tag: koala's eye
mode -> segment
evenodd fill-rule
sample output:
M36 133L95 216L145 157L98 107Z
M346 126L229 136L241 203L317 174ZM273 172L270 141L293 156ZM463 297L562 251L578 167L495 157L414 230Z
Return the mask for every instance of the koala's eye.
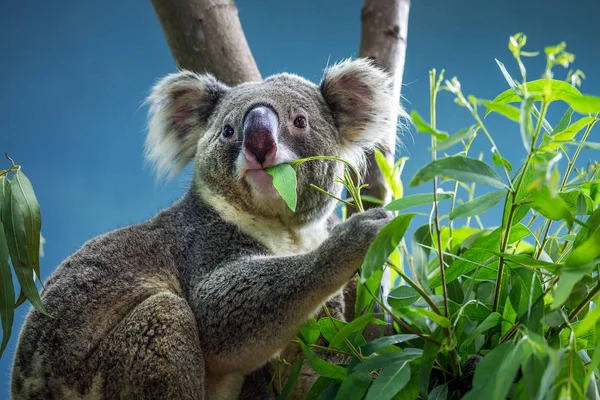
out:
M224 128L222 133L223 137L228 138L232 137L234 134L235 133L233 128L229 125L226 125Z
M302 116L298 116L294 121L293 123L295 127L300 128L306 128L307 124L306 118Z

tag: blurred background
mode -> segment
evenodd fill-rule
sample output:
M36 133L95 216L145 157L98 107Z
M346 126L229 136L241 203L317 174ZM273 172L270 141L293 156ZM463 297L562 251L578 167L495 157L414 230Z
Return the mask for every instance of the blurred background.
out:
M45 280L61 261L89 239L102 233L149 218L184 194L190 177L190 167L169 184L158 183L143 158L146 112L142 102L156 80L176 68L150 1L87 0L54 2L3 0L0 4L0 154L8 153L32 182L42 209L42 233L46 240L41 266L42 276ZM526 50L536 51L566 40L568 51L576 54L575 66L588 75L580 89L584 93L600 95L600 63L598 18L600 7L599 0L508 0L495 2L475 0L420 0L412 2L409 19L408 42L402 91L404 108L429 116L429 69L445 69L447 78L458 76L465 93L489 100L508 88L493 58L503 61L514 76L519 74L507 46L509 36L521 31L528 35ZM263 76L288 71L318 82L326 65L358 54L362 0L307 0L299 1L237 0L239 14L248 42ZM525 156L517 125L492 114L485 121L503 155L517 167ZM430 160L430 137L411 130L399 134L403 144L397 156L410 156L403 173L405 185L415 172ZM447 91L438 98L438 128L452 133L475 122L465 109L455 105ZM0 363L0 398L8 398L10 370L18 333L30 304L17 308L12 339ZM537 79L544 69L544 56L526 60L529 79ZM490 145L480 134L470 155L474 158L482 151L489 162ZM551 107L548 120L555 125L565 109ZM499 223L497 207L482 217L487 224ZM430 185L405 190L407 194L430 191ZM581 164L599 157L588 151L580 157ZM557 78L563 79L567 71L556 68ZM0 169L8 168L9 162L2 157ZM597 135L593 130L591 141L599 141Z

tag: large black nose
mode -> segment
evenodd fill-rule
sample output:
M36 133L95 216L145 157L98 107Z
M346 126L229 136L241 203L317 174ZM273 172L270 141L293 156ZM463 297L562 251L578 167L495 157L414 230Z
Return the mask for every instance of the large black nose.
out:
M256 160L260 164L273 162L277 148L278 122L277 114L270 108L265 106L255 106L246 115L243 122L244 148L246 156L253 156Z

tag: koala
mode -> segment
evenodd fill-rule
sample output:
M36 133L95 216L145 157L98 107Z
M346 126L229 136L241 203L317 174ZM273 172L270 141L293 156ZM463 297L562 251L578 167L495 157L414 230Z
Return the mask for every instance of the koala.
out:
M263 80L229 87L210 75L183 71L163 77L153 88L148 98L149 117L146 153L159 175L172 177L193 160L193 173L185 195L149 220L94 237L63 262L48 279L42 292L43 303L52 319L31 309L20 333L11 376L11 392L13 399L209 399L268 398L264 376L277 354L296 351L290 347L302 324L318 313L324 303L330 302L337 318L343 318L343 303L340 292L362 263L367 249L392 216L380 207L357 214L338 224L332 223L336 200L308 186L312 183L339 197L343 188L335 180L342 172L343 164L331 161L310 161L298 166L297 209L293 213L275 189L265 168L309 156L332 155L363 165L365 153L381 143L398 120L399 106L390 77L365 59L347 60L327 68L319 85L287 72ZM310 389L310 379L300 386Z

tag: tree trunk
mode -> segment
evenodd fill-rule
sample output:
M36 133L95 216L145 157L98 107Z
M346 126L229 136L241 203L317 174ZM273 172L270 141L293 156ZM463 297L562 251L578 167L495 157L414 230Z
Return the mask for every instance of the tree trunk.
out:
M222 82L233 85L249 81L261 80L261 76L255 61L250 50L239 19L237 9L232 0L151 0L178 68L201 72L209 72Z

